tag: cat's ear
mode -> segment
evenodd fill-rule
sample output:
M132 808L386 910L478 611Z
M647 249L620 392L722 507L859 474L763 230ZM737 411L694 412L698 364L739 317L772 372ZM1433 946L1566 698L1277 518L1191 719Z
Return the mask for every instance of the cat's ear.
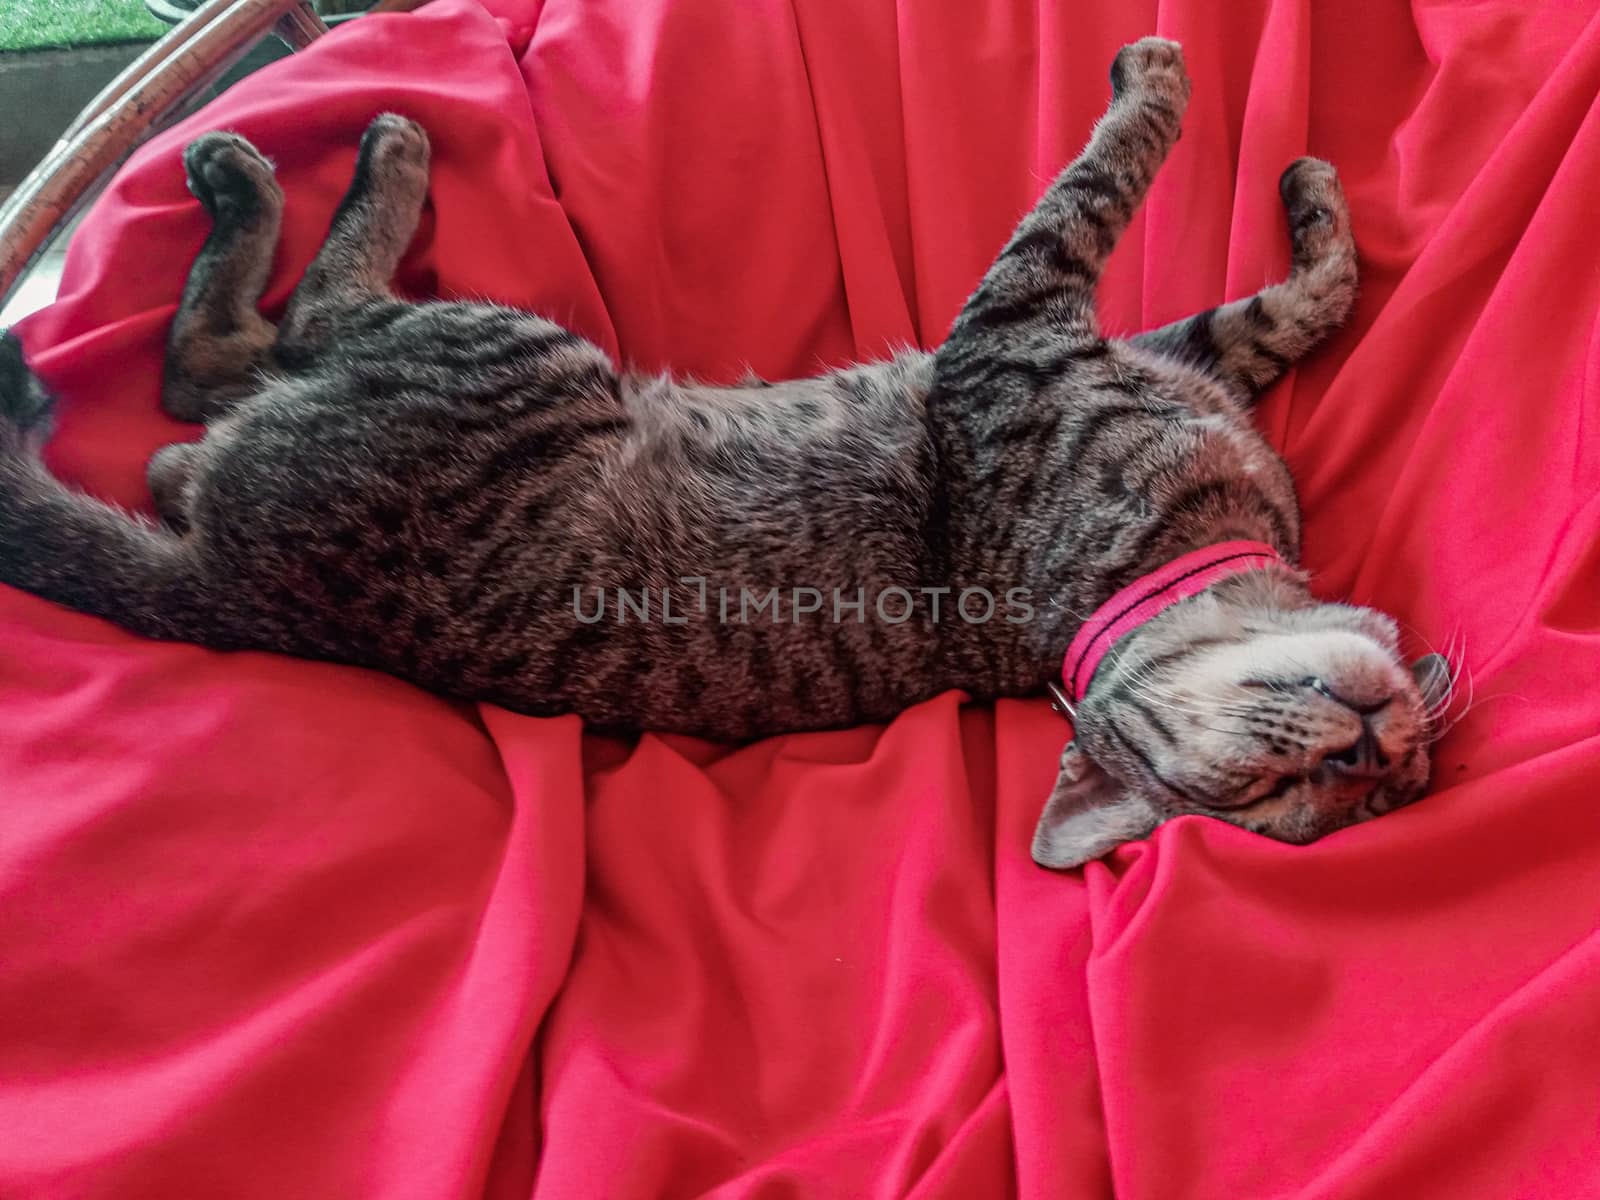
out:
M1412 676L1420 692L1424 706L1431 713L1448 695L1453 682L1450 664L1443 655L1431 653L1417 660L1411 667Z
M1038 824L1032 844L1032 857L1042 866L1058 869L1074 868L1106 854L1120 844L1150 835L1162 819L1146 801L1129 793L1096 764L1074 742L1067 745L1062 757L1059 776Z

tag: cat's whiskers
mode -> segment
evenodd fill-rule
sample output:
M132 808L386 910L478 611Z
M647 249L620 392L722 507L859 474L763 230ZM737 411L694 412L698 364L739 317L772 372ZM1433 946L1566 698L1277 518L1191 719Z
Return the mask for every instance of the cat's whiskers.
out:
M1065 605L1055 595L1046 595L1046 602L1047 606L1057 611L1065 614L1081 622L1087 622L1093 614L1080 612Z
M1257 708L1251 705L1232 702L1219 695L1209 697L1193 693L1158 692L1151 689L1158 684L1153 671L1138 671L1130 671L1127 681L1131 689L1136 691L1143 699L1164 702L1168 707L1181 708L1196 715L1240 717L1252 715L1257 712Z
M1449 669L1443 693L1424 713L1424 727L1427 732L1426 741L1431 744L1440 740L1463 719L1473 707L1475 698L1475 680L1467 664L1465 633L1458 629L1452 633L1441 656ZM1459 683L1464 674L1467 682L1467 698L1460 710L1451 720L1444 720L1460 694Z
M1439 741L1465 717L1474 704L1474 681L1467 664L1465 632L1459 624L1453 627L1442 650L1414 625L1397 619L1397 623L1422 645L1428 655L1435 655L1444 661L1447 669L1445 684L1440 694L1425 706L1421 719L1424 744L1433 744ZM1447 720L1450 711L1460 697L1460 683L1464 674L1467 681L1468 697L1460 712Z
M1159 685L1154 669L1146 663L1123 668L1125 673L1124 681L1127 687L1142 698L1153 702L1158 701L1169 707L1185 707L1208 712L1213 710L1197 702L1190 706L1184 697L1170 691L1165 693L1155 690Z
M1462 658L1451 676L1446 701L1439 707L1436 719L1445 715L1450 703L1458 695L1457 683L1460 675L1465 675L1467 686L1467 696L1460 709L1452 718L1427 739L1431 744L1441 740L1453 730L1474 709L1476 700L1476 686L1475 677L1467 665L1463 643Z
M1150 690L1147 680L1131 677L1123 682L1131 695L1153 708L1165 710L1200 728L1222 735L1234 735L1243 731L1238 727L1220 728L1206 719L1218 716L1218 709L1198 701L1191 704L1184 699L1170 694L1164 695ZM1232 714L1222 710L1221 715L1227 720Z

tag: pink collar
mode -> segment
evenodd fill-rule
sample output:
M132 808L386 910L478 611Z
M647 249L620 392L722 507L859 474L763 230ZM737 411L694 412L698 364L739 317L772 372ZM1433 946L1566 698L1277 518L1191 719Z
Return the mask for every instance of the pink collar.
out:
M1120 590L1093 612L1074 638L1063 661L1062 675L1066 699L1072 707L1081 702L1101 661L1120 638L1170 606L1195 595L1229 576L1281 562L1278 552L1264 543L1239 540L1211 545L1178 557Z

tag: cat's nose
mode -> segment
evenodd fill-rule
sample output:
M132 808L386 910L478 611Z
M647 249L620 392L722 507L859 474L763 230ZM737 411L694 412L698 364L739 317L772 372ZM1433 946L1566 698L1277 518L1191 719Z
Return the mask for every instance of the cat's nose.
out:
M1371 715L1363 715L1361 732L1354 742L1344 748L1326 753L1321 762L1339 775L1360 778L1373 778L1383 775L1388 769L1390 762L1388 755L1383 751L1373 728L1373 721Z

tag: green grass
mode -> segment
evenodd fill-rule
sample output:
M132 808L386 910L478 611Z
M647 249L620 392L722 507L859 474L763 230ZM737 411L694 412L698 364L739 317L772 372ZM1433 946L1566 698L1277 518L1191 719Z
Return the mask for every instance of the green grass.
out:
M167 27L150 14L141 0L0 0L0 52L77 46L152 39L160 36Z

